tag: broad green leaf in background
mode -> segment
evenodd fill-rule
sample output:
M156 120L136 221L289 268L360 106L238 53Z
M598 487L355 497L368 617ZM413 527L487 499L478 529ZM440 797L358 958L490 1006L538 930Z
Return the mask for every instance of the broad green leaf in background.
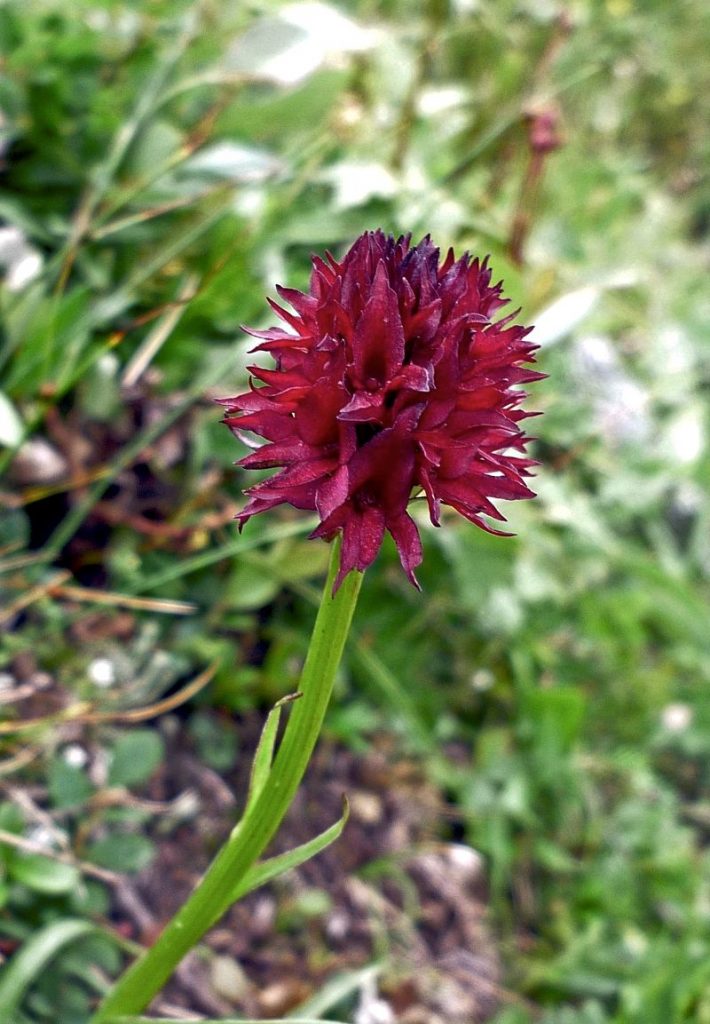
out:
M15 851L10 861L9 870L11 874L15 879L34 891L51 896L56 896L70 893L76 886L80 878L78 870L71 865L62 863L47 857Z
M109 784L115 786L135 786L147 781L160 764L164 756L164 744L159 734L151 729L135 729L119 738L112 749L108 778Z
M75 765L68 763L64 757L59 756L52 759L49 770L48 782L51 801L55 808L69 807L81 804L89 798L95 790L84 769Z
M142 835L131 833L114 832L90 844L87 851L87 859L103 867L117 872L128 873L135 873L140 871L150 863L155 853L155 845L151 840Z

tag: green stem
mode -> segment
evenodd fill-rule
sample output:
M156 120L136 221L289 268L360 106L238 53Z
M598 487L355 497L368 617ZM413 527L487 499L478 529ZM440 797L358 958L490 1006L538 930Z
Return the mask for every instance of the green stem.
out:
M154 945L143 953L121 977L100 1005L91 1024L104 1024L112 1018L140 1013L160 990L185 955L200 939L224 909L225 895L232 890L260 856L276 832L290 805L307 767L321 729L363 576L356 572L349 573L334 598L332 589L339 562L340 543L333 544L329 571L299 685L300 699L293 704L285 732L269 776L255 804L221 849L193 893L168 924Z

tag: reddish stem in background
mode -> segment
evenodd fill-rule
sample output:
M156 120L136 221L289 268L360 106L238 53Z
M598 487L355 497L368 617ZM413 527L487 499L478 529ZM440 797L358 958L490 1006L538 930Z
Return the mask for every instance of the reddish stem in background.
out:
M546 156L564 144L559 130L560 112L555 104L532 101L524 114L527 125L530 155L521 186L517 205L511 226L508 250L512 261L520 267L524 261L524 246L531 227L537 199L545 168ZM544 85L562 48L573 29L573 23L568 13L562 13L555 22L554 29L535 69L532 84L533 95L544 93Z
M517 205L511 227L508 249L511 260L518 266L522 265L524 260L524 247L531 225L547 156L562 145L559 129L559 112L554 106L535 111L531 111L526 114L528 125L528 140L530 155L521 186Z

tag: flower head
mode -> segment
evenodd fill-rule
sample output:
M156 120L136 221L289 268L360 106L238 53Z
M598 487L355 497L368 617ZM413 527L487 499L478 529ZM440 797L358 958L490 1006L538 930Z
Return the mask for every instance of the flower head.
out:
M314 257L308 294L277 286L278 294L295 312L268 300L286 326L247 332L261 340L255 350L271 354L276 368L249 367L252 377L248 393L222 400L227 410L225 422L240 438L246 430L267 440L238 464L246 468L281 470L248 490L249 501L238 517L241 528L251 516L284 503L319 513L320 523L311 536L330 539L342 531L341 563L336 589L350 570L364 571L376 557L386 530L393 536L404 571L417 587L414 571L422 559L420 536L406 508L414 492L424 492L433 524L439 526L441 504L449 505L481 528L497 534L482 517L505 520L491 500L534 497L524 481L535 461L525 456L526 437L519 422L531 414L519 408L525 393L516 386L545 376L527 368L536 346L525 339L530 329L512 325L514 315L495 321L495 314L506 302L486 263L465 254L457 261L450 249L444 261L428 236L412 247L408 236L396 240L378 231L362 234L342 259Z

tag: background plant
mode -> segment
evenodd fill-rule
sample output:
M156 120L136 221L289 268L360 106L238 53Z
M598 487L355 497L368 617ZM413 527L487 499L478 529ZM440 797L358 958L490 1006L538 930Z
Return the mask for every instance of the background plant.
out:
M163 734L139 716L195 683L190 725L198 751L222 769L238 757L233 730L209 709L267 708L295 684L325 558L293 519L257 523L239 538L230 522L240 500L232 446L208 397L241 389L244 345L235 341L240 322L261 325L263 294L275 280L304 285L310 250L340 249L366 227L425 233L490 256L507 290L537 324L548 381L536 389L540 409L538 501L509 511L517 539L502 543L465 527L425 532L424 600L408 592L391 548L368 579L328 729L358 750L387 727L451 796L454 834L484 853L509 984L531 1007L503 1010L498 1023L645 1024L710 1020L707 924L708 587L710 569L707 316L707 84L701 80L708 16L702 3L357 3L310 8L283 4L62 4L39 2L0 8L2 143L0 417L3 676L2 830L67 858L51 859L3 845L2 949L15 953L45 929L69 925L14 999L17 1021L86 1020L90 1000L119 966L116 942L70 922L106 922L108 891L96 871L139 870L153 854L139 789L164 760ZM531 180L531 127L542 112L551 117L560 143ZM112 628L102 634L82 628L91 604L76 588L110 591ZM20 730L28 705L14 699L23 685L44 703L46 723ZM128 609L140 625L126 643L119 627ZM78 886L77 860L97 869ZM101 795L118 789L124 800L108 807Z

